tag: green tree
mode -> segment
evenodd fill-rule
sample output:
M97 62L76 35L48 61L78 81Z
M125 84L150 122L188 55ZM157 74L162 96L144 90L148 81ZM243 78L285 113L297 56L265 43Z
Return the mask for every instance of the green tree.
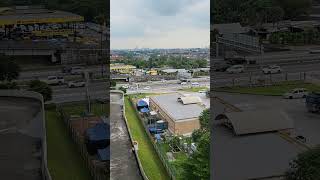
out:
M197 151L196 151L187 159L183 162L181 163L182 169L183 169L181 174L182 178L180 179L189 179L206 180L210 179L210 133L208 132L204 132L199 140L197 144Z
M205 109L201 114L199 118L200 124L201 129L210 130L209 121L210 123L210 109Z
M115 80L111 80L111 87L115 87L117 83L116 82Z
M5 56L1 56L0 59L0 81L11 82L13 80L18 78L20 73L21 69L17 63L12 59Z
M295 160L291 163L290 164L290 168L286 173L286 180L315 180L319 178L320 176L320 146L317 147L309 150L308 150L299 154Z
M52 90L50 86L45 82L38 80L33 80L29 82L29 86L28 90L31 91L37 92L41 94L42 94L42 95L44 99L44 101L48 101L52 99Z
M123 87L119 87L119 90L122 91L124 92L122 93L126 93L127 91L127 89Z

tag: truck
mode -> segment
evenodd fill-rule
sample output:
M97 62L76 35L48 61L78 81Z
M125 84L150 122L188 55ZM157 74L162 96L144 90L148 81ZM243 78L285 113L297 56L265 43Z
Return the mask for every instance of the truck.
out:
M309 94L306 97L306 106L309 112L316 113L316 112L320 112L320 92L313 92Z

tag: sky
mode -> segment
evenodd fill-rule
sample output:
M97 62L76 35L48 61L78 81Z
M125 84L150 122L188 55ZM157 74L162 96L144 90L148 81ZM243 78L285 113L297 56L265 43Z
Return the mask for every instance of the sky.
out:
M111 22L110 26L111 30L110 39L111 49L122 49L145 48L203 48L209 46L210 38L210 0L111 0L111 14L110 18Z

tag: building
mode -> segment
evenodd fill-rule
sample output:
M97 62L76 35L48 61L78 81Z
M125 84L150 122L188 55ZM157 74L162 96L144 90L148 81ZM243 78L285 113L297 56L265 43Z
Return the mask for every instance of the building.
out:
M135 69L136 69L136 67L132 65L116 64L110 64L110 69L111 73L129 74L133 74Z
M200 104L202 104L201 99L196 97L190 96L185 96L179 93L175 93L171 94L167 94L155 96L150 96L150 109L156 112L162 120L168 122L168 129L172 134L181 135L189 135L195 130L200 128L199 117L202 112L205 108Z

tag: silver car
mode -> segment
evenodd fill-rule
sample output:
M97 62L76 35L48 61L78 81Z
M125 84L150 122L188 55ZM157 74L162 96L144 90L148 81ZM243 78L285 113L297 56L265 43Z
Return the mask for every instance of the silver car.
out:
M304 88L296 88L294 89L290 92L284 94L283 97L287 99L303 98L304 98L308 95L308 91Z
M78 80L80 81L71 81L68 83L68 87L70 88L81 87L85 87L86 83L84 81Z

